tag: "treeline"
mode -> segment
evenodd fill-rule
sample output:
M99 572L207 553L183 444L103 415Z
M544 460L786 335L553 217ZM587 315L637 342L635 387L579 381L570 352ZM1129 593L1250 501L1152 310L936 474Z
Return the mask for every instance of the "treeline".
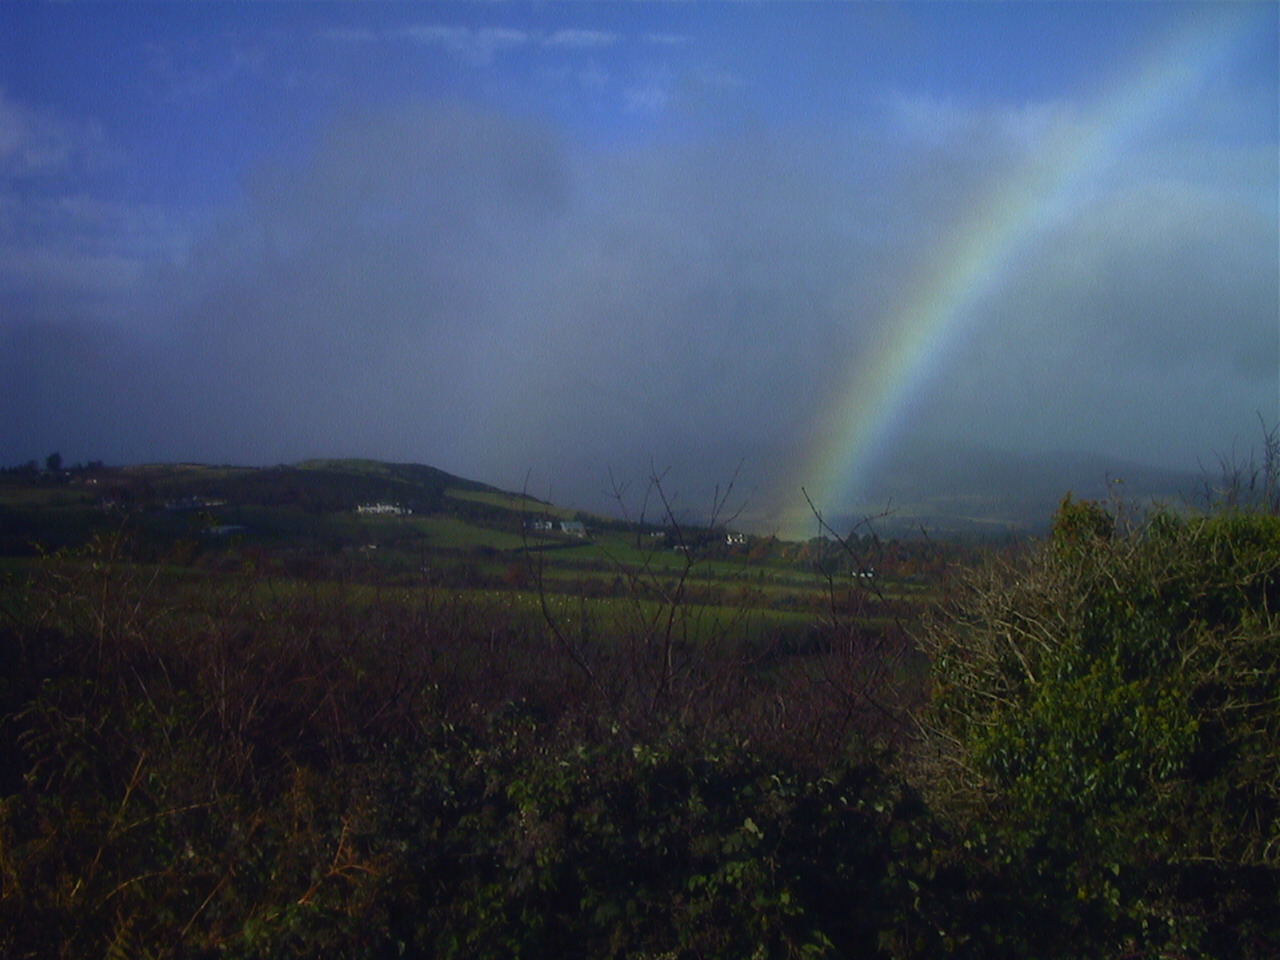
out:
M127 543L109 539L48 560L31 580L6 585L0 645L0 954L10 957L944 957L1075 958L1274 957L1280 939L1280 516L1238 509L1131 519L1103 505L1065 500L1048 542L978 568L918 632L862 631L853 610L824 649L765 668L729 643L690 645L670 623L684 614L678 597L632 631L602 636L564 607L541 624L429 590L409 602L359 586L281 584L246 576L183 585L130 562Z
M65 468L61 454L54 452L45 459L43 469L38 461L33 459L24 463L0 469L0 476L21 481L45 479L62 479L102 474L107 469L102 461L77 462Z

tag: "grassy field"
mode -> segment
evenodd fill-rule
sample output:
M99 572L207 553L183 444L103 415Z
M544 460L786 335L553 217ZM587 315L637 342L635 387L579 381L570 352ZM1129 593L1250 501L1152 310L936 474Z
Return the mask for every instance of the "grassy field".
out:
M450 488L445 491L446 496L455 500L479 503L507 510L522 515L563 519L572 519L575 515L574 511L530 497L498 491L472 490Z
M406 611L444 602L489 625L564 632L583 642L647 643L659 635L689 644L739 644L743 651L805 648L833 624L874 632L899 627L937 597L937 582L889 575L868 583L846 571L830 579L816 573L800 545L763 541L732 545L706 531L624 527L612 521L588 524L586 537L526 528L527 517L563 519L579 516L569 509L457 479L428 467L328 460L266 470L186 464L145 466L61 476L0 474L0 556L16 577L38 569L38 551L71 551L90 542L119 542L120 555L167 584L193 609L206 607L199 595L236 588L267 596L312 596L363 608L374 602ZM390 488L439 508L403 516L362 516L354 508Z
M23 581L41 584L51 600L35 600L35 609L75 595L86 599L72 609L65 630L118 617L95 607L95 597L112 595L116 610L147 611L146 623L127 627L190 636L259 630L259 620L276 624L273 643L326 643L344 649L382 648L393 635L397 645L436 662L441 638L450 638L449 662L474 684L509 656L508 670L533 658L539 669L569 669L576 659L614 672L627 663L650 663L662 650L673 679L696 689L693 677L742 675L762 689L848 682L849 650L895 636L936 596L936 588L889 579L873 591L847 577L831 582L793 562L752 560L748 556L700 558L614 531L590 541L564 537L540 545L512 531L487 528L450 515L370 518L348 513L315 516L297 508L243 505L224 511L218 520L243 524L253 532L203 540L192 532L195 517L162 511L144 517L142 528L106 530L91 546L35 557L3 558L11 596L24 596ZM879 684L921 684L917 667L903 673L888 660Z
M728 539L722 531L587 524L587 537L524 529L525 499L412 465L333 461L259 471L180 467L56 475L28 469L0 474L0 956L259 957L880 957L890 960L1275 956L1280 876L1276 866L1276 603L1280 531L1275 516L1159 517L1130 530L1097 503L1063 501L1049 542L975 569L976 552L952 541ZM417 505L408 516L369 516L354 509L394 491Z

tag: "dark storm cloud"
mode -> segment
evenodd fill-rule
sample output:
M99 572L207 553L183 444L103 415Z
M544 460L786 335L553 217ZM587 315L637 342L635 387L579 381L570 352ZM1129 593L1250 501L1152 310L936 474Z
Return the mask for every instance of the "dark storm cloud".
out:
M856 275L878 259L867 230L831 213L851 202L852 187L821 176L779 145L762 138L623 157L572 155L544 129L452 105L349 118L336 124L308 162L264 172L252 182L247 209L197 250L187 268L173 279L165 308L181 303L188 403L203 436L236 458L290 457L339 450L437 460L511 484L531 470L535 482L566 484L565 476L588 477L564 493L600 492L610 466L643 472L650 458L700 479L727 475L743 457L759 463L797 439L804 410L852 333L843 314L858 297Z
M426 450L459 428L463 407L460 378L472 359L470 345L501 317L494 300L501 297L507 265L523 261L539 231L565 202L563 162L557 146L544 132L453 106L345 118L335 125L307 163L263 171L251 184L246 209L196 251L188 268L172 278L172 298L185 303L183 336L193 373L191 395L212 431L256 457L269 457L285 438L281 456L352 447L386 450L397 436ZM247 416L230 420L246 433L238 442L218 407L230 402Z
M110 457L115 462L136 462L189 457L192 439L185 421L174 416L179 384L169 380L171 370L133 338L124 336L109 325L70 320L6 323L0 330L0 449L13 452L9 459L14 464L58 450L67 453L67 462Z
M992 302L984 305L975 331L947 365L933 399L936 419L933 435L980 442L998 422L1002 444L1023 449L1104 449L1112 455L1187 467L1232 444L1256 442L1259 414L1268 424L1280 420L1280 305L1277 298L1277 235L1274 164L1256 152L1247 174L1223 178L1222 171L1239 167L1242 156L1201 148L1198 161L1214 173L1180 171L1156 177L1142 174L1147 158L1137 158L1087 205L1047 228Z
M547 126L453 102L344 115L305 156L261 168L247 182L242 207L200 238L186 258L148 279L137 306L156 335L135 341L72 304L53 322L5 326L5 406L12 411L0 447L25 451L45 437L70 457L280 462L312 455L362 455L427 462L484 480L587 506L606 504L610 475L635 482L654 464L695 508L742 463L740 489L758 491L754 508L767 515L769 492L805 482L792 474L817 412L888 322L922 258L997 191L1003 174L1030 154L1057 117L993 111L947 118L944 104L910 132L911 108L860 119L845 131L755 130L616 153L566 144ZM1140 158L1096 187L1093 196L1043 230L919 399L907 446L949 439L1039 449L1094 445L1166 458L1181 444L1200 456L1227 424L1247 428L1275 390L1275 210L1258 201L1275 182L1265 161L1241 176L1237 155L1202 156L1207 172L1144 176Z

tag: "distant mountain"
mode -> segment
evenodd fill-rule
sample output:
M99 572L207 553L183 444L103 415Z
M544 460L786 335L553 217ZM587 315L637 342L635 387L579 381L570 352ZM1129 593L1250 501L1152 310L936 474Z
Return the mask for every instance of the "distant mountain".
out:
M1009 534L1040 535L1047 531L1054 511L1067 492L1079 499L1112 500L1142 508L1156 502L1178 505L1190 503L1204 479L1197 473L1160 468L1096 454L1066 451L1024 456L990 449L952 447L900 454L878 470L858 508L836 518L844 527L887 511L874 525L883 535L900 536L923 531L931 535L1003 536Z
M112 506L151 517L146 523L160 536L181 535L191 523L186 514L214 514L221 525L249 527L256 533L301 538L328 537L335 542L353 534L339 517L348 517L361 505L386 503L418 518L448 517L481 534L449 533L456 542L489 542L498 530L517 536L528 516L560 520L585 518L570 505L557 506L424 465L355 459L314 459L290 465L255 467L178 464L83 468L54 476L11 469L0 476L0 553L26 550L32 541L59 547L77 542L88 528L108 522L102 508ZM1142 508L1154 502L1189 504L1204 486L1201 474L1156 468L1115 458L1069 452L1021 456L988 449L939 448L901 453L887 462L873 475L868 493L842 511L824 510L824 520L842 535L869 518L873 529L883 537L937 536L987 539L1045 534L1057 505L1068 492L1081 499L1114 500ZM742 528L769 533L767 520L755 524L745 515L738 518ZM597 526L617 525L621 521L593 515ZM801 539L817 532L816 520L807 532L790 533Z

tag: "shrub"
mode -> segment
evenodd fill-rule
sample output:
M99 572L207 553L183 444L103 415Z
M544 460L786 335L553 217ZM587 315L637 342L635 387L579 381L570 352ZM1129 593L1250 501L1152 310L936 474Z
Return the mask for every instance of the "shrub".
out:
M414 929L402 935L421 955L443 957L613 957L636 956L847 957L875 955L881 943L899 939L912 896L904 852L923 842L916 821L923 809L875 765L850 763L816 776L738 748L696 743L678 734L630 744L619 734L605 735L598 742L504 748L494 738L481 763L434 762L409 774L412 785L396 804L411 824L406 835L419 893ZM508 737L537 739L533 728L511 728Z
M918 908L933 840L924 808L867 752L819 763L723 723L683 719L680 710L599 718L578 674L522 633L439 598L413 602L336 584L289 585L251 574L190 580L135 565L104 543L50 561L0 600L9 617L0 639L0 955L7 957L392 957L828 956L917 955L940 943L937 923Z
M1051 538L1037 553L976 576L957 602L928 628L923 639L934 660L935 695L927 718L930 735L920 769L930 780L929 796L985 850L994 871L1024 891L1027 942L1048 956L1267 955L1280 943L1280 532L1280 517L1234 511L1188 517L1162 512L1126 528L1102 505L1065 499L1056 516ZM988 934L1009 920L991 915Z

